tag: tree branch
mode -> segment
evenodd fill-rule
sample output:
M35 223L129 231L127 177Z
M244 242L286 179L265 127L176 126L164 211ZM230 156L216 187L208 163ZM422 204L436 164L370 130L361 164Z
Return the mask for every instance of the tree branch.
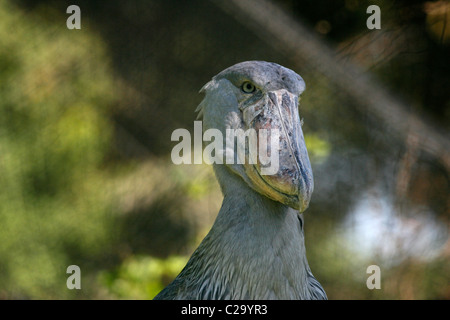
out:
M450 144L449 133L445 130L429 124L427 120L409 111L405 103L393 95L368 73L351 61L342 61L336 52L316 37L312 31L298 20L293 18L269 0L232 0L226 1L210 0L223 10L233 16L271 46L282 51L298 65L306 63L329 79L341 90L345 92L355 100L357 106L380 120L404 141L408 138L416 140L419 149L439 159L450 173Z

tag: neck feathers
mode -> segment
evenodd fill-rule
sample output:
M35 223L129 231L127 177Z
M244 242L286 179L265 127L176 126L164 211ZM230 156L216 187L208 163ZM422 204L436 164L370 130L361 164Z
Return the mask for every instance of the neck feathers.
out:
M303 233L300 218L295 210L265 197L252 190L238 177L228 177L227 183L223 183L221 173L216 172L225 196L222 207L211 230L194 253L186 266L174 282L159 294L157 298L168 299L325 299L326 295L318 282L311 274L306 257Z

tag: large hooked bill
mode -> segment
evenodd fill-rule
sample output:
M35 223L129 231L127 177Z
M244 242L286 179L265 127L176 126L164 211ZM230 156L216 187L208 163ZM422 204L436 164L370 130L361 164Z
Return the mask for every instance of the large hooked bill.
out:
M313 176L301 126L298 108L298 97L283 88L275 91L271 91L243 102L239 107L242 111L246 129L253 129L260 134L257 135L258 154L256 161L244 161L245 171L257 191L272 199L280 202L302 212L308 207L313 189ZM245 148L247 157L255 157L251 142L249 148Z

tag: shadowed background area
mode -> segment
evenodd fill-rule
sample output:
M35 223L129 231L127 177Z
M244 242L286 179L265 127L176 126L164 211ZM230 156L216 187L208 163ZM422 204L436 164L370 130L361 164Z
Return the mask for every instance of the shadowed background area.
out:
M0 2L0 299L151 299L176 276L210 227L223 201L210 165L173 165L170 155L172 149L171 132L180 127L193 132L194 110L203 98L197 91L214 75L237 62L249 60L272 61L297 71L307 83L299 108L315 180L315 191L305 217L306 249L311 268L331 299L450 299L449 196L450 192L449 111L450 2L446 1L376 1L381 9L381 30L366 29L368 0L262 1L91 1L22 0ZM66 286L68 265L81 267L82 290L69 290ZM68 30L66 8L73 3L81 8L81 30ZM368 265L379 265L381 272L381 290L369 290L366 285Z

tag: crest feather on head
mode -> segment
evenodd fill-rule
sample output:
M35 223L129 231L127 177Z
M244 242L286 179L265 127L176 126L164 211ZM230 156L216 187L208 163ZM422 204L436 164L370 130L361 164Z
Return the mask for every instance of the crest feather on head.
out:
M195 110L195 112L198 112L197 117L196 119L199 120L203 118L203 114L204 102L205 101L204 98L200 104L199 104ZM207 83L200 89L199 93L203 93L213 85L214 81L214 79Z

